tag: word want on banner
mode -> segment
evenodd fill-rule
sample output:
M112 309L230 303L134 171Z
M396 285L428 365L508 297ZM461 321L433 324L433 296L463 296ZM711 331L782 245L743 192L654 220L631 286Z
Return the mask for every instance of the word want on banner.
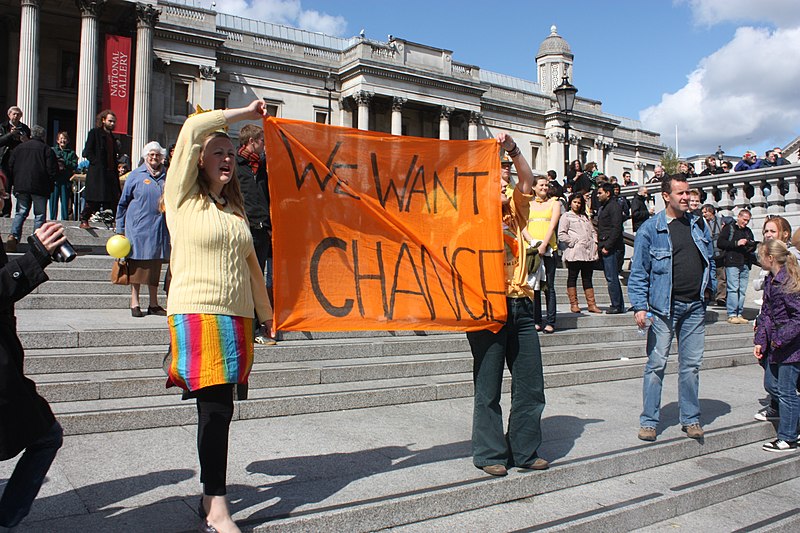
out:
M115 127L115 133L128 134L130 82L129 72L130 74L131 41L129 37L107 34L105 41L105 74L102 85L103 107L113 111L117 119Z
M473 141L451 141L406 137L271 117L264 120L272 214L274 257L275 326L279 330L323 331L346 330L499 330L506 319L504 261L501 221L499 148L495 140Z

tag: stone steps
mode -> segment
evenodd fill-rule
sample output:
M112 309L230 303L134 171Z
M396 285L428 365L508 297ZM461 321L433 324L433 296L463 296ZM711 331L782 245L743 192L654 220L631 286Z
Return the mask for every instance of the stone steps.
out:
M760 451L759 443L774 438L773 424L753 421L761 369L751 366L702 370L700 396L706 435L702 443L686 438L677 426L676 381L673 375L666 376L659 441L646 444L636 438L642 378L548 388L540 453L552 462L549 471L525 472L513 468L506 478L491 478L472 466L469 439L472 399L460 398L286 416L278 411L268 419L243 419L249 401L237 403L237 420L232 424L228 493L233 514L244 532L363 532L395 528L401 531L530 531L534 530L625 531L640 528L790 480L800 474L800 455L778 455ZM199 520L194 512L199 491L192 421L176 410L159 414L163 423L156 429L69 436L22 532L88 531L173 532L190 530ZM695 530L717 531L717 522L694 523ZM183 417L186 428L169 426ZM787 525L792 517L772 514ZM504 395L503 408L508 409L508 394ZM758 516L740 526L757 523ZM0 477L9 465L1 463Z
M445 361L435 365L407 366L397 373L403 377L384 377L392 365L377 363L370 368L359 366L333 368L328 371L298 368L270 371L257 370L251 373L249 399L236 403L235 420L292 415L468 397L472 395L471 369L465 359L461 373L453 373ZM197 413L193 402L180 402L177 389L164 389L165 377L157 371L128 371L127 375L117 372L113 378L81 382L51 382L49 376L37 381L40 393L53 402L52 406L67 434L79 434L192 424ZM601 361L549 366L545 368L545 383L548 388L630 379L641 377L643 357L621 361ZM707 353L703 364L705 370L754 364L754 360L748 350L733 351L726 349ZM676 373L677 363L671 360L667 372ZM506 376L504 388L510 392L510 377ZM449 373L435 373L443 368Z
M763 522L753 516L759 505L767 509L772 518L793 518L785 515L789 509L775 510L770 497L781 484L794 486L793 494L800 495L800 483L794 479L800 472L800 457L796 454L776 456L762 451L756 443L744 445L684 459L615 477L536 495L532 497L391 529L399 533L429 533L466 530L489 532L514 531L570 532L625 531L660 531L683 526L695 530L734 531L743 526L742 531L756 531ZM743 499L756 505L742 508Z

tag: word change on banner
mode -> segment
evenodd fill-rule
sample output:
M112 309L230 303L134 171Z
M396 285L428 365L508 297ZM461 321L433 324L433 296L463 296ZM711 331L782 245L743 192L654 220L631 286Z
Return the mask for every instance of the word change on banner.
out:
M103 79L103 107L113 111L117 119L115 127L115 132L124 134L128 133L130 84L131 52L131 39L127 37L107 34L105 41L105 75Z
M275 326L279 330L325 331L342 330L499 330L506 319L504 264L504 246L502 241L498 146L495 140L473 141L450 141L405 137L271 117L264 121L271 202L274 255Z

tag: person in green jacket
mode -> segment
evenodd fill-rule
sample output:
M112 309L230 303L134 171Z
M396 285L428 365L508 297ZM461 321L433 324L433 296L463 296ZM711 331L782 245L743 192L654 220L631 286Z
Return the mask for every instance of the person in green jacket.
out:
M61 207L61 220L69 220L69 198L71 190L71 178L77 168L78 160L76 152L68 147L70 140L68 133L65 131L60 131L57 136L57 143L53 150L56 156L58 164L58 171L56 176L54 189L50 196L50 220L57 220L57 210L60 199Z

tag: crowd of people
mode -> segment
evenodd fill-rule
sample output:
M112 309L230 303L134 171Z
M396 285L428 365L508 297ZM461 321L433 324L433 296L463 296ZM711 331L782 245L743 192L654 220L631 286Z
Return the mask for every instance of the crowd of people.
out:
M673 339L678 342L680 426L690 439L704 438L699 399L699 373L704 351L706 307L712 303L725 306L730 324L750 323L741 316L751 267L757 263L763 269L754 286L763 293L760 315L756 322L753 353L764 369L763 384L772 402L755 416L759 420L779 419L777 438L763 445L764 450L780 452L797 449L800 400L795 392L800 371L800 280L797 245L800 237L783 217L767 218L759 245L749 227L751 212L741 208L735 220L719 216L711 204L702 205L702 192L690 188L691 167L685 165L673 176L656 167L657 182L640 186L630 203L620 195L620 186L638 186L625 171L622 182L604 175L594 163L573 162L562 185L553 171L536 176L511 135L500 133L495 138L506 154L501 164L502 233L518 245L505 248L507 320L498 332L471 331L467 335L473 359L474 395L472 445L473 465L490 475L505 476L510 468L545 470L550 463L539 455L545 397L539 332L550 334L556 331L555 274L560 256L567 271L567 296L572 314L581 312L576 283L580 275L588 312L599 313L593 286L593 270L603 270L611 303L606 314L634 313L633 321L647 336L639 440L657 440L663 379ZM151 293L147 314L166 316L171 339L167 362L168 384L183 389L183 398L196 400L198 414L197 447L203 493L198 504L202 532L238 532L226 499L228 437L235 399L246 399L255 343L274 344L270 205L263 130L252 124L240 129L238 149L224 130L231 123L267 116L264 102L256 99L248 107L196 114L186 120L172 153L153 141L143 148L140 163L132 170L119 160L119 146L113 134L116 116L102 111L81 155L89 161L85 207L80 216L81 227L88 226L89 215L99 209L114 208L116 231L130 240L131 316L142 317L139 289L143 283ZM21 125L21 110L9 110L12 135L20 142L3 152L4 170L11 169L18 211L7 246L14 246L21 238L22 222L32 207L36 222L27 253L10 261L0 241L0 361L10 369L0 380L0 404L11 405L19 417L4 419L0 434L0 460L23 454L0 499L0 527L13 527L26 516L62 441L62 429L23 371L24 353L16 335L13 304L47 279L44 270L65 238L63 225L46 221L46 202L51 199L51 218L65 204L63 187L77 166L77 155L69 150L69 134L60 131L56 148L46 145L44 128ZM629 309L624 304L620 273L624 256L623 223L630 218L636 237L628 282ZM505 366L511 371L511 408L506 432L500 404ZM166 310L157 303L162 264L169 261L169 302ZM650 188L658 188L666 208L656 213L649 203ZM778 164L781 155L772 150L764 159ZM707 172L716 173L716 162L706 161ZM511 186L511 167L517 171L517 186ZM120 172L127 173L120 188Z

